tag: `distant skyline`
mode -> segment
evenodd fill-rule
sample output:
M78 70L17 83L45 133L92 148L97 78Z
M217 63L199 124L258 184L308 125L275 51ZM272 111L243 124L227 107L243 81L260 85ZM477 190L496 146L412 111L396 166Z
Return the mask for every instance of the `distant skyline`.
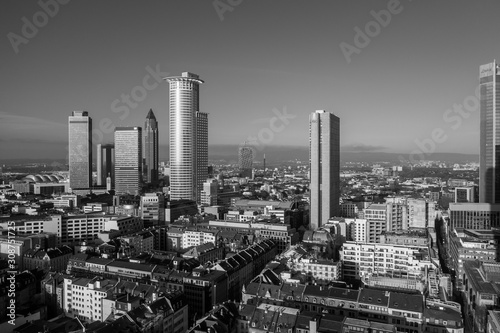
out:
M113 127L142 126L149 109L155 110L160 132L160 161L169 160L162 148L168 145L168 83L160 79L187 71L199 74L206 82L200 88L200 111L209 113L209 145L241 144L253 137L260 145L309 146L308 118L310 113L322 109L333 113L341 119L341 150L399 153L407 157L431 138L435 129L441 129L444 139L434 145L432 151L479 154L479 107L450 122L450 117L459 115L457 108L471 100L479 83L479 66L500 57L500 45L495 42L500 25L496 16L500 9L499 1L442 1L435 3L401 0L397 11L361 46L356 41L357 27L362 31L382 10L388 10L390 1L338 1L334 2L246 1L219 16L211 1L84 1L71 1L63 5L23 43L13 46L12 35L23 36L23 27L43 10L37 1L8 0L0 14L0 52L2 56L0 90L0 159L27 158L66 158L68 142L68 117L72 111L88 111L94 126L94 146L113 142ZM278 113L291 115L272 130L270 122ZM348 61L341 46L347 44L357 48Z

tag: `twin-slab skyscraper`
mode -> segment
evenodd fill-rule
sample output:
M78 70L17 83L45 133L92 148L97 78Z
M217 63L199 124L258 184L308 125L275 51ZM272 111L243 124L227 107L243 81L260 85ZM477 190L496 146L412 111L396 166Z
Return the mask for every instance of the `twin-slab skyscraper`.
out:
M185 72L180 76L164 78L170 84L170 100L169 104L170 116L170 163L171 173L170 178L171 200L186 199L200 201L204 182L208 176L208 114L199 111L199 85L204 82L195 74ZM97 186L106 185L115 189L116 193L126 193L135 194L139 192L142 182L156 184L158 180L159 150L159 125L152 109L146 116L145 127L116 127L114 134L114 145L97 145ZM70 184L71 190L90 190L92 186L92 120L87 111L74 111L69 118L69 164Z

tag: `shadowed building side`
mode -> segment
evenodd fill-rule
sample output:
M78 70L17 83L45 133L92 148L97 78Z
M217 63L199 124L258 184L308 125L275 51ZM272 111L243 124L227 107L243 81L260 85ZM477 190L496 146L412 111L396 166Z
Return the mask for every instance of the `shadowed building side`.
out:
M158 123L152 109L150 109L146 118L144 129L144 141L143 139L144 146L143 150L144 160L144 181L148 183L156 184L158 181L159 148L159 136Z

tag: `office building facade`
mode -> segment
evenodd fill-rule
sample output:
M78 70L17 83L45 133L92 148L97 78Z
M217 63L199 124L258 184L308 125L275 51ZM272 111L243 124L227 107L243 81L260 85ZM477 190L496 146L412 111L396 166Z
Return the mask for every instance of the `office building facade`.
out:
M199 114L199 85L205 82L201 80L198 75L187 72L183 72L181 76L164 78L169 82L170 99L169 104L170 125L169 123L170 165L171 170L170 179L170 196L171 200L178 200L182 199L191 200L197 200L201 189L198 184L202 185L206 178L197 183L202 169L198 169L197 160L200 161L197 157L199 144L198 138L208 137L201 133L207 125L201 123L207 120L206 115Z
M148 183L152 183L154 184L158 182L159 149L158 123L152 109L151 108L146 118L144 129L144 141L143 139L144 146L143 150L144 160L144 181Z
M500 228L500 204L474 203L450 203L448 213L450 221L450 226L449 224L450 231L456 228L475 229L483 229Z
M203 190L203 185L206 180L207 182L208 174L208 114L201 112L196 112L196 190L195 188L196 196L196 200L199 204L201 200L201 194Z
M70 188L73 189L89 189L92 184L92 120L89 116L87 111L73 111L68 121L69 133L69 166Z
M340 179L340 119L336 116L323 110L318 110L310 115L310 171L311 215L310 224L312 231L327 223L329 219L334 216L339 216L340 212L339 205Z
M165 199L162 193L145 193L141 198L140 206L141 210L141 219L143 219L145 223L160 224L165 224Z
M253 148L244 146L239 148L238 156L239 160L239 170L241 177L246 178L252 178L253 157Z
M108 176L111 180L111 186L114 187L114 156L115 158L114 145L112 144L107 144L103 145L101 144L97 144L97 186L102 186L106 185L106 180Z
M142 180L142 131L141 127L117 127L114 132L115 148L115 189L116 193L123 193L136 194L140 191Z
M480 66L480 72L479 76L480 86L480 160L479 195L481 203L500 203L500 176L498 168L500 161L500 115L497 114L500 107L500 86L496 83L500 81L500 70L495 60L494 62Z

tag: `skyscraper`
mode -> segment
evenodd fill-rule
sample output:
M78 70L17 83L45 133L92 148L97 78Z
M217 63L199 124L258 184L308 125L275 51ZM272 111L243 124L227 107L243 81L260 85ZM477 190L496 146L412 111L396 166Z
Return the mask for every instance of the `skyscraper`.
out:
M79 189L89 189L92 184L92 137L91 133L92 129L92 120L89 116L87 111L73 111L68 121L69 135L69 167L70 187L72 190Z
M322 110L318 110L310 115L309 121L310 125L310 226L313 231L329 221L327 220L334 216L339 216L340 168L340 119L333 114Z
M201 203L201 193L203 190L203 184L207 181L208 175L208 114L201 112L196 112L196 199L197 203Z
M198 156L199 154L203 155L204 151L208 151L208 147L207 122L207 114L199 112L199 85L204 83L198 75L187 72L183 72L181 76L169 77L164 79L169 82L170 98L169 104L170 128L169 138L170 152L170 166L171 170L170 179L170 200L186 199L191 200L199 200L203 182L207 179L201 179L203 174L202 167L205 162L205 156ZM204 175L208 172L204 170Z
M252 178L253 156L253 150L252 148L247 146L242 146L244 147L239 147L238 158L239 156L239 171L242 177L247 178L245 177Z
M97 185L102 186L106 185L106 180L108 176L110 177L112 182L110 186L114 187L114 144L107 144L103 145L101 144L97 144Z
M480 79L480 160L479 193L480 203L500 203L500 176L498 166L500 162L500 85L496 83L500 81L500 70L495 60L494 62L480 66L479 81Z
M138 194L141 186L142 178L142 127L117 127L114 132L115 152L115 189L116 193L121 193Z
M143 151L144 157L144 168L145 182L154 184L158 182L159 147L158 122L151 108L146 118L144 129L144 147Z

